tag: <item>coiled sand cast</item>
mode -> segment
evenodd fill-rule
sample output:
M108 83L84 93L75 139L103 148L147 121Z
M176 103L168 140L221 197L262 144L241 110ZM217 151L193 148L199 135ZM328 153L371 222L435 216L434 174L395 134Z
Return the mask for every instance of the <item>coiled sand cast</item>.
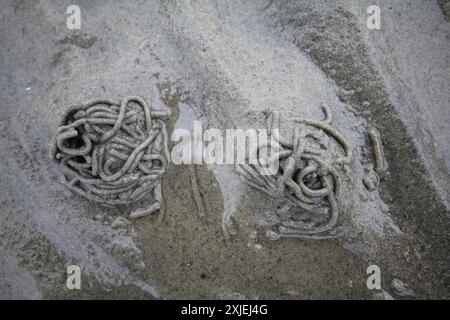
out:
M246 164L237 166L237 170L246 183L272 197L283 200L284 204L276 211L279 220L278 231L269 230L266 235L270 238L275 240L281 237L294 237L308 239L328 239L336 236L333 231L339 220L339 210L337 201L340 190L340 176L338 170L341 166L349 164L352 158L351 148L344 136L331 126L332 118L331 109L326 105L322 105L326 118L321 121L299 117L289 119L296 123L292 141L284 137L278 131L280 123L280 117L278 113L271 113L267 118L267 130L273 137L272 141L260 143L257 149L258 164ZM279 161L278 170L275 174L269 175L266 170L274 161ZM267 148L275 150L270 156L262 155L261 151Z
M153 203L150 207L137 209L131 213L130 217L135 218L153 213L161 209L162 204L161 185L161 178L166 172L169 158L167 133L165 121L171 113L153 110L145 100L136 96L126 97L122 102L106 99L98 99L69 108L63 115L61 124L58 129L55 137L51 157L63 167L62 183L76 193L92 201L111 206L124 205L140 200L153 191Z

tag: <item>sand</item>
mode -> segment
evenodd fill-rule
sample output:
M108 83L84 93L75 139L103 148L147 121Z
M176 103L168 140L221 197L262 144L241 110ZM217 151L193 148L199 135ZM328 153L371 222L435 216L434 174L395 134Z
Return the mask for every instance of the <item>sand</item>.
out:
M391 284L400 280L412 289L416 298L448 298L449 251L449 129L450 27L443 2L377 1L381 9L381 30L369 30L366 26L368 2L339 1L335 4L323 1L179 1L79 2L82 16L81 30L68 30L65 11L71 1L3 1L0 15L0 95L2 103L0 110L1 138L0 297L10 299L112 298L141 299L163 298L232 299L378 298L390 295L397 299L412 298L398 293ZM133 207L106 208L70 193L58 183L59 168L49 158L50 143L63 113L69 106L101 97L119 100L131 95L141 96L158 109L173 112L168 123L169 135L176 128L192 129L194 120L202 121L204 129L264 128L266 111L280 111L283 134L292 135L293 124L286 119L295 115L322 120L321 102L329 105L333 111L333 124L350 142L354 154L340 196L339 238L330 240L268 239L264 234L278 223L274 214L280 202L244 184L232 165L171 165L162 181L166 212L163 223L151 216L129 221L128 216ZM373 149L367 132L374 128L379 130L387 168L376 188L369 192L362 181L373 165ZM66 267L75 263L82 269L82 290L69 290L66 286ZM382 271L382 290L368 290L366 268L375 263ZM193 180L198 186L198 192L192 189Z

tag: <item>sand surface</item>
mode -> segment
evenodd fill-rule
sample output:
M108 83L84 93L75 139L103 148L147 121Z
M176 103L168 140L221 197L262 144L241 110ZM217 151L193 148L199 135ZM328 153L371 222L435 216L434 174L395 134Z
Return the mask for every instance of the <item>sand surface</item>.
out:
M161 298L232 299L379 298L383 291L366 288L367 266L377 264L382 271L382 289L397 299L405 299L390 283L399 278L415 292L405 298L449 298L449 271L450 128L450 28L448 4L443 1L375 1L381 8L381 30L371 30L366 27L368 1L254 1L79 1L82 15L82 30L68 30L65 11L71 1L4 1L0 6L0 129L0 180L0 297L10 299L110 298L143 299ZM267 239L264 233L276 224L274 213L279 203L243 182L232 165L171 165L162 181L166 215L162 224L151 217L128 220L129 208L106 208L69 193L58 181L58 167L49 159L49 149L62 114L69 106L99 97L119 100L131 95L142 96L157 109L173 112L168 122L169 136L176 127L191 130L194 120L202 121L203 129L264 128L266 111L279 111L282 117L281 131L287 135L294 129L288 118L295 115L322 120L321 102L331 106L334 125L352 145L353 157L339 200L342 214L337 231L343 235L333 240ZM374 127L380 132L388 169L377 189L368 193L362 181L373 161L368 132ZM82 290L66 289L66 266L74 264L82 268ZM204 208L202 213L192 190L192 180L196 181Z

